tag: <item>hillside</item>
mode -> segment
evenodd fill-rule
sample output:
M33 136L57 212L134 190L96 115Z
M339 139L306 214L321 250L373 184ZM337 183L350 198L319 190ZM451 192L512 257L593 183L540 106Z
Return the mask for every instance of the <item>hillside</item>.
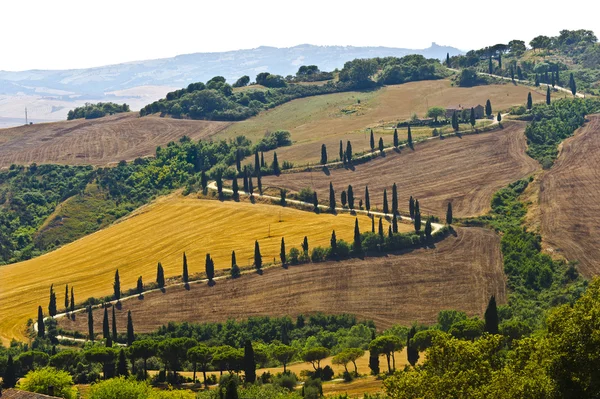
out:
M89 120L83 119L51 123L37 124L0 130L0 167L6 167L12 164L53 163L76 165L104 165L125 160L132 160L138 157L154 155L157 146L165 146L168 142L178 140L185 135L195 140L208 138L229 125L225 122L180 120L154 117L139 118L137 113L127 113Z
M153 204L142 208L126 220L99 231L37 258L0 267L0 281L4 282L0 296L0 336L5 338L22 337L26 320L33 315L37 306L46 303L50 283L60 288L66 284L74 287L78 304L91 296L99 297L111 294L115 269L119 268L123 290L135 287L139 275L148 283L155 281L157 261L162 263L167 278L181 276L183 251L187 254L191 274L204 272L206 253L210 253L215 263L215 269L226 269L231 267L231 251L236 250L238 264L245 267L252 264L255 239L259 241L264 262L270 263L279 256L281 238L285 237L288 250L294 246L299 248L304 236L308 236L310 248L329 245L332 229L336 230L337 238L352 242L355 216L347 214L319 214L271 205L214 201L174 195L161 198ZM371 219L362 215L359 220L362 231L371 231ZM399 223L399 231L412 231L412 226Z
M232 138L242 134L253 140L262 138L267 131L290 130L293 146L277 149L278 158L300 164L319 162L321 145L326 143L330 161L338 157L339 140L351 140L355 152L370 151L368 128L375 128L378 138L382 134L386 145L391 145L393 132L392 125L410 118L413 113L425 118L428 107L484 104L490 98L494 111L505 110L511 106L525 103L528 93L532 91L533 101L540 102L545 100L545 92L537 92L531 88L509 84L484 86L472 88L461 88L454 86L447 80L416 82L387 86L375 91L338 93L294 100L270 110L261 113L255 117L233 124L216 135L217 138ZM406 139L406 129L399 129L400 140ZM266 159L271 159L273 155L265 154ZM428 130L424 134L430 136L432 131Z
M600 274L600 247L598 246L597 233L600 229L600 204L597 199L600 188L600 175L597 170L600 159L600 115L593 115L587 124L576 132L574 137L568 139L563 143L562 150L553 168L544 174L540 183L541 231L546 242L552 251L570 260L579 262L578 268L587 278Z
M409 324L416 322L433 323L439 311L445 309L459 309L471 314L482 315L491 294L502 304L506 299L505 284L498 236L490 230L471 228L457 230L457 237L451 236L432 248L415 250L404 253L336 262L293 266L286 270L279 268L266 269L262 276L257 274L245 275L238 279L218 282L211 288L204 283L191 285L189 291L181 286L146 295L143 300L133 299L122 302L122 308L117 312L119 331L127 325L127 311L131 310L137 332L150 332L171 321L209 322L263 315L278 316L325 312L329 314L351 313L362 319L374 320L378 329L388 328L395 323ZM80 314L74 321L61 318L59 326L67 330L87 331L87 318ZM102 331L102 309L97 309L94 318L97 331Z
M486 133L432 140L415 146L415 150L403 149L400 153L390 152L385 156L357 166L352 169L335 169L324 171L293 173L264 177L263 186L283 187L296 191L309 187L317 191L320 198L329 198L329 183L333 182L337 195L351 183L354 187L356 199L363 198L365 185L369 186L371 206L382 207L384 187L388 189L388 201L391 201L391 186L397 182L400 211L407 214L410 195L420 200L421 211L444 218L448 202L452 202L455 217L475 216L488 212L493 193L514 180L528 176L539 167L538 163L526 155L525 125L521 123L512 123L504 129Z

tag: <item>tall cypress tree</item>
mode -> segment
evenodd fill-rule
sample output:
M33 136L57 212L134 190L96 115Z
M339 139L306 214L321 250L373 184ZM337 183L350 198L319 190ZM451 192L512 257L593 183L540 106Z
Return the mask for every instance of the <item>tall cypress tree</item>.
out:
M237 201L239 198L239 190L237 178L238 177L234 176L232 183L233 199Z
M515 77L515 73L513 65L511 63L510 68L510 73L511 79L514 83Z
M414 219L415 204L414 200L412 196L410 196L409 203L409 210L410 218L413 219Z
M105 305L104 309L103 324L103 339L109 339L110 337L110 329L108 311L108 309Z
M284 265L285 266L287 262L286 261L286 250L284 238L283 236L281 240L280 253L280 258L282 265Z
M399 145L399 141L397 129L396 127L394 130L393 140L393 144L396 149Z
M141 295L143 293L144 289L143 283L142 276L139 276L137 281L137 285L136 290L138 294L139 295Z
M498 112L497 117L497 121L500 122L501 122L502 118L502 116L500 112Z
M365 209L368 211L370 211L370 199L369 195L368 186L366 186L365 191Z
M231 266L230 273L232 278L236 278L240 277L241 273L240 269L237 264L235 251L232 251L231 260Z
M260 195L262 195L262 183L261 176L259 173L259 176L257 178L257 188Z
M388 237L392 238L391 237L393 236L393 232L392 227L390 224L388 227Z
M372 233L375 233L375 225L374 218L371 218L372 225L371 230Z
M340 162L344 163L345 165L345 157L343 149L343 144L341 139L340 141L339 150L339 154Z
M255 176L257 177L260 175L261 169L259 156L258 149L255 153L255 162L254 168Z
M219 173L216 177L216 180L217 190L219 198L222 198L223 196L223 186L222 177Z
M474 128L476 121L474 109L475 108L471 107L470 114L470 123L472 126Z
M502 53L499 53L498 56L499 69L502 69Z
M497 307L495 297L493 294L490 299L486 310L484 316L485 323L484 327L484 331L490 334L498 334L499 332Z
M407 142L408 146L412 149L414 149L413 144L411 129L410 125L408 126L407 135Z
M335 194L332 182L330 182L329 193L329 205L330 211L334 213L335 212L336 204Z
M117 335L118 337L117 330L116 315L115 310L115 306L113 306L112 309L112 336L113 342L117 343Z
M381 239L382 241L384 238L384 234L382 218L380 216L379 221L378 232Z
M262 267L262 258L258 241L256 239L255 243L254 258L254 267L255 267L257 271L261 271Z
M313 193L313 203L314 211L317 212L318 212L319 206L317 195L317 193L315 190Z
M305 254L308 255L309 249L309 245L307 236L304 236L303 242L302 242L301 246Z
M348 205L350 209L354 209L354 199L353 190L351 185L349 185L347 195L348 193Z
M459 129L459 126L457 114L456 112L453 112L452 119L451 123L453 128L457 133Z
M411 341L414 336L415 336L416 332L416 327L413 325L411 329L409 331L407 335L407 346L406 344L407 352L407 359L412 366L414 367L416 364L419 358L419 354L418 350L415 346Z
M576 83L574 77L573 73L570 73L569 84L570 89L574 97L576 95L577 91Z
M253 192L254 190L252 180L252 176L249 176L248 179L248 189L247 193L252 197L253 196Z
M488 72L489 74L493 74L493 69L492 58L490 55L488 63Z
M371 128L370 133L370 143L371 151L374 151L375 147L375 142L373 130Z
M331 255L335 257L337 254L337 238L335 232L335 230L333 230L332 233L330 240L331 251Z
M45 328L43 311L41 306L39 306L38 309L38 314L37 321L38 329L37 336L41 338L45 338Z
M202 170L201 173L200 180L201 184L201 188L204 190L206 190L208 186L208 180L206 174L204 170Z
M342 207L346 207L347 203L347 194L345 190L341 192L341 199Z
M243 188L245 193L248 193L248 171L247 166L244 166L243 173Z
M238 148L236 151L236 168L238 173L241 172L241 160L242 156L241 155L241 150Z
M279 175L280 173L280 168L276 152L275 151L273 155L272 170L275 175Z
M127 360L125 354L125 350L121 348L119 351L116 376L127 377L129 374L127 363Z
M187 258L185 252L183 254L183 265L182 278L183 282L187 284L189 281L188 266L187 262Z
M260 162L261 168L266 167L266 164L264 158L264 153L265 152L261 151L261 164Z
M426 239L431 240L432 236L432 227L431 220L429 217L426 222L425 229L425 233Z
M452 224L453 219L452 208L452 204L453 203L449 202L447 208L446 219L446 223L450 225L451 224Z
M68 312L69 308L69 294L68 283L65 287L65 302L64 300L65 307L65 311Z
M4 373L3 378L3 382L2 386L7 389L12 388L16 386L18 380L16 372L16 366L15 366L12 354L9 354Z
M74 288L72 285L71 289L70 302L70 311L73 312L74 312L75 308L74 291Z
M415 214L418 213L420 213L420 209L419 202L418 200L415 200Z
M421 215L419 211L415 209L414 226L415 230L418 234L420 232L421 226Z
M121 295L120 280L118 268L115 273L113 288L114 292L114 299L118 301L119 299L120 301Z
M54 317L57 313L56 295L53 289L53 283L50 288L50 296L48 309L49 311L49 316Z
M379 151L383 153L384 149L384 144L383 139L381 136L379 139Z
M352 162L353 154L351 142L348 139L346 149L346 153L347 163L351 164Z
M560 76L558 66L556 66L556 85L560 86L561 85L560 80Z
M549 82L548 71L546 70L545 72L544 83L548 84Z
M254 356L254 351L250 340L247 340L245 344L244 351L244 363L245 383L254 383L256 380L256 362Z
M485 108L485 112L488 117L490 117L492 114L492 106L490 101L489 98L486 102Z
M209 279L209 284L212 284L214 281L214 263L212 259L211 258L209 253L206 254L205 263L205 271L208 281Z
M157 284L160 289L164 288L165 284L164 270L162 265L159 261L157 267L157 276L156 280Z
M399 215L398 202L398 196L396 183L394 183L392 189L392 214L395 216Z
M323 166L324 165L327 163L327 152L326 145L324 144L322 144L321 149L321 158L320 162Z
M379 353L372 349L369 353L369 367L371 371L371 375L372 374L377 376L378 375L380 371L379 362Z
M555 75L554 71L551 71L551 83L553 88L555 87L556 83L555 79Z
M538 87L539 87L540 83L539 75L536 72L535 79L535 86Z
M547 86L546 100L546 104L549 105L550 105L551 101L551 97L550 86Z
M93 311L91 305L88 305L87 311L88 315L88 336L89 340L93 342L95 337L94 336L94 328L93 315Z
M128 313L127 324L127 346L131 346L135 339L134 329L131 312L129 309Z
M287 191L286 189L280 189L280 204L285 207L287 203L286 201L286 197Z
M393 233L398 233L398 223L397 218L398 217L394 216L392 218L392 229Z
M358 218L355 219L354 236L353 247L355 252L360 254L361 252L362 254L362 248L360 231L359 229Z
M531 92L528 93L527 102L527 109L530 110L532 109L532 99Z
M446 62L446 67L450 67L450 58L449 53L447 53Z
M383 213L387 215L389 212L389 208L387 196L387 191L388 190L384 189L383 198Z

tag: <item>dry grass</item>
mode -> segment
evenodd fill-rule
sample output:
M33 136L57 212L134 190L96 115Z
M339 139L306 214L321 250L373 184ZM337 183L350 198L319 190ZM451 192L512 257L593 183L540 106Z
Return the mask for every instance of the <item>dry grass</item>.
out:
M308 236L310 247L329 246L331 231L335 228L337 237L352 242L355 217L348 214L319 214L271 205L213 201L171 195L141 209L128 219L32 260L0 267L0 279L2 286L0 293L0 336L7 339L14 337L23 338L23 331L27 318L35 316L38 304L46 308L50 283L56 286L61 305L65 283L74 286L77 303L91 296L111 295L114 272L119 268L123 290L133 288L139 275L147 282L155 281L157 261L162 261L167 277L181 275L181 254L186 251L191 273L204 272L205 253L211 253L217 269L229 268L231 264L231 251L236 250L237 261L240 266L252 264L255 239L259 241L264 263L269 263L279 255L281 237L285 236L288 251L293 245L299 248L304 236ZM359 216L360 229L371 230L371 221L367 216ZM411 230L411 225L399 224L401 231Z
M525 154L526 140L524 134L525 123L512 123L505 129L487 133L433 140L416 145L414 150L405 149L400 153L391 152L387 155L357 166L353 169L336 169L324 172L308 172L285 174L263 178L263 186L285 187L294 191L309 187L317 191L319 198L329 198L329 183L333 182L339 202L339 195L349 184L353 185L356 201L364 196L365 185L369 186L371 206L382 207L384 187L388 189L388 201L391 201L391 186L395 181L398 186L399 205L401 211L407 212L409 196L420 199L421 210L444 218L448 202L453 202L454 217L475 216L489 211L492 194L512 181L526 176L538 169L538 163Z
M600 229L600 203L598 199L600 192L600 174L598 166L600 162L600 115L590 116L590 122L576 132L574 137L568 139L564 142L560 156L554 166L542 176L540 187L541 229L544 238L552 251L564 256L569 260L579 262L578 268L586 277L590 278L600 273L600 247L598 243L598 233Z
M133 299L122 302L122 307L117 313L117 325L122 332L126 325L127 310L131 310L137 332L149 332L171 321L208 322L223 322L229 319L245 319L252 316L292 316L320 312L331 314L351 313L359 319L374 320L378 329L385 329L396 323L409 324L416 321L426 323L434 322L439 311L445 309L459 309L471 314L482 315L490 296L494 294L501 304L506 300L505 282L498 236L490 230L475 228L457 229L457 236L450 236L432 248L415 250L397 254L360 259L293 266L285 270L277 267L266 269L262 275L250 274L234 280L219 281L213 288L204 283L192 284L188 290L181 286L169 288L164 292L148 293L143 300ZM78 316L75 321L60 319L60 326L68 330L88 331L86 317ZM100 331L102 316L98 313L94 318ZM104 286L110 286L112 273L108 275Z
M149 117L139 118L136 113L115 115L93 120L78 119L78 120L30 125L0 130L0 167L6 167L12 164L48 163L105 165L123 160L132 160L138 157L154 155L157 146L166 144L171 141L175 141L186 135L193 139L207 138L230 125L226 122L180 120L169 118Z
M308 162L317 162L320 158L320 148L323 143L327 145L330 159L337 158L339 144L339 140L351 140L355 152L362 152L370 149L368 129L386 125L409 118L414 112L423 117L429 107L474 104L484 104L490 98L495 111L526 102L527 92L531 91L535 102L545 101L545 94L537 93L531 88L509 84L482 86L467 88L452 87L448 80L414 82L386 87L376 91L338 93L295 100L244 121L236 123L218 134L217 137L234 137L238 135L244 135L254 140L261 138L267 131L288 130L292 133L293 146L277 149L279 159L304 164ZM406 136L405 128L399 132L401 141ZM391 144L391 137L384 137L385 144ZM271 156L264 155L270 160Z

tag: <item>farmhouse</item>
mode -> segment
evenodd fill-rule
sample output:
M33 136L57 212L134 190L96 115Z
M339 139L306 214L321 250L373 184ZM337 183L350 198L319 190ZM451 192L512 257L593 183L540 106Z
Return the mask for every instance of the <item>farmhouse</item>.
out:
M446 107L446 118L451 118L455 111L459 115L466 110L474 109L475 117L476 119L480 119L484 118L484 108L481 104L475 105L470 105L460 104L457 106L452 106Z

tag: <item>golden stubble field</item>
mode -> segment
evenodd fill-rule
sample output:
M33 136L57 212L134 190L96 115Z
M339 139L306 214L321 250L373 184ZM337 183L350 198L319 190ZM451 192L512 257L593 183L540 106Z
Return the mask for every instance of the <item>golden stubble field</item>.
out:
M161 198L154 203L139 210L127 219L35 259L0 267L0 337L6 340L15 337L22 339L27 319L36 315L38 304L47 312L50 285L55 284L59 307L62 308L65 283L74 287L76 302L82 302L89 297L111 295L115 270L119 268L122 290L133 288L139 276L146 282L155 281L157 261L161 261L167 278L182 275L182 252L186 252L191 275L205 270L205 253L210 253L217 269L231 268L231 250L236 250L238 266L253 264L254 241L259 240L264 264L279 258L281 236L285 238L288 251L293 246L299 248L304 236L308 236L309 246L329 246L331 233L334 228L338 238L352 243L355 217L348 214L320 214L272 205L203 200L176 194ZM362 231L371 230L371 220L366 216L359 216L359 224ZM402 232L413 228L406 224L398 224Z

